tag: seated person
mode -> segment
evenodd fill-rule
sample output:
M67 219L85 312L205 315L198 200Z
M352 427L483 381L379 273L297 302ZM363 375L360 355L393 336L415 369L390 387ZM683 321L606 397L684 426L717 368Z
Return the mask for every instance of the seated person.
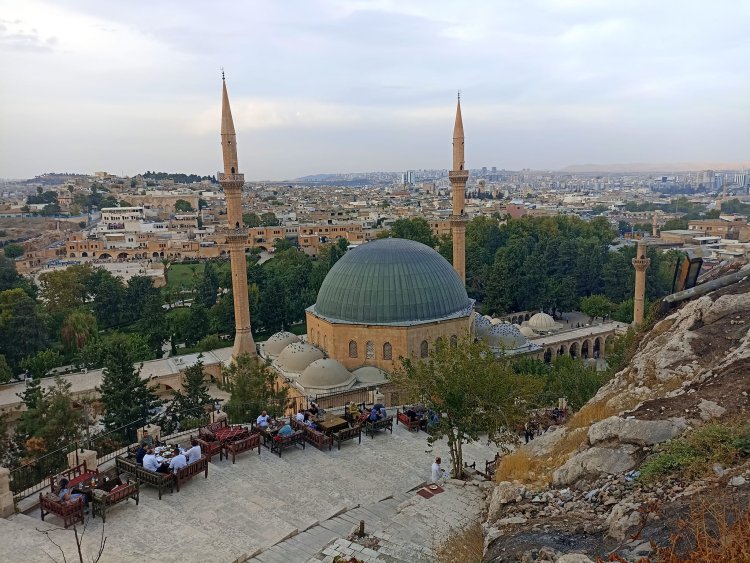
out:
M309 406L308 410L312 415L316 416L319 414L319 410L320 410L318 406L315 402L311 402L310 406Z
M88 496L83 494L78 490L69 488L69 480L65 478L60 480L59 485L58 496L61 502L68 504L74 504L78 499L83 498L85 510L88 510L89 499Z
M114 488L123 484L118 474L113 478L105 477L104 481L98 484L96 488L108 492L112 491Z
M346 409L347 421L352 422L356 419L359 413L359 409L354 401L351 401Z
M191 442L191 447L187 450L184 453L188 464L192 463L199 460L202 455L200 447L196 439L192 437Z
M175 474L181 469L182 469L188 465L186 457L183 453L178 453L180 454L174 456L170 462L168 467L171 472Z
M153 447L154 445L154 441L153 437L149 434L148 430L143 429L142 437L139 443L141 446L146 447L148 446Z
M378 412L380 418L382 419L387 417L387 413L385 408L384 406L380 408Z
M405 413L409 420L413 422L414 421L418 420L418 416L415 410L414 409L410 407L405 412Z
M374 408L379 411L385 408L385 405L381 403L377 403L373 405L373 409Z
M270 418L265 410L263 410L261 414L257 418L256 422L257 426L263 429L267 428L270 420Z
M279 429L278 434L280 436L291 436L294 432L294 431L291 426L287 423L286 423Z
M379 412L376 408L373 407L368 418L369 422L375 422L380 419Z
M147 450L145 446L141 445L139 445L135 455L135 460L138 465L143 465L143 459L147 452Z
M300 409L295 416L295 419L300 422L304 422L306 413L301 409Z
M144 457L143 462L144 469L154 472L165 473L169 473L169 466L163 462L159 463L154 453L153 448L148 447L147 453Z

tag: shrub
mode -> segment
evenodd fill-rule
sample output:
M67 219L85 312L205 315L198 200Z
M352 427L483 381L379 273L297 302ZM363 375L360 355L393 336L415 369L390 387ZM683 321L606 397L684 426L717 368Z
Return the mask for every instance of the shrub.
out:
M480 563L483 561L484 543L484 538L482 528L478 522L460 531L456 531L452 533L440 544L436 547L436 558L439 563Z

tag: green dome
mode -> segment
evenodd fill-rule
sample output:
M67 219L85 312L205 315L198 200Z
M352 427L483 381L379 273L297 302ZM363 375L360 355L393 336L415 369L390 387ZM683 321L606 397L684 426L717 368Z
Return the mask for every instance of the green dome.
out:
M464 286L454 269L439 253L425 245L411 240L391 238L369 242L347 252L331 269L322 283L315 305L309 309L315 314L331 321L367 324L412 324L470 315L473 303L468 297Z

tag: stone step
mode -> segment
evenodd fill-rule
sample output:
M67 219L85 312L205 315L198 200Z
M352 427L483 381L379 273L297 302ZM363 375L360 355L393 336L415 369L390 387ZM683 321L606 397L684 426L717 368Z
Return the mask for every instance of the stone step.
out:
M36 518L26 514L18 513L10 516L6 519L18 525L33 531L39 530L48 531L60 527L55 523L51 523L48 521L43 521L39 518ZM55 521L56 516L52 515L47 517L47 520L51 520Z

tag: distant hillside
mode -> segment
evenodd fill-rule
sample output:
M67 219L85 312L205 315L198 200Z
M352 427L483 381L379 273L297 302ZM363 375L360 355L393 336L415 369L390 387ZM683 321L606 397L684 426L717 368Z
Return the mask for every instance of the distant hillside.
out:
M742 170L750 168L750 163L746 162L707 162L648 163L621 163L599 164L580 164L570 165L560 170L561 172L580 173L600 173L604 172L617 173L637 172L646 173L667 173L697 171L709 169L716 170Z

